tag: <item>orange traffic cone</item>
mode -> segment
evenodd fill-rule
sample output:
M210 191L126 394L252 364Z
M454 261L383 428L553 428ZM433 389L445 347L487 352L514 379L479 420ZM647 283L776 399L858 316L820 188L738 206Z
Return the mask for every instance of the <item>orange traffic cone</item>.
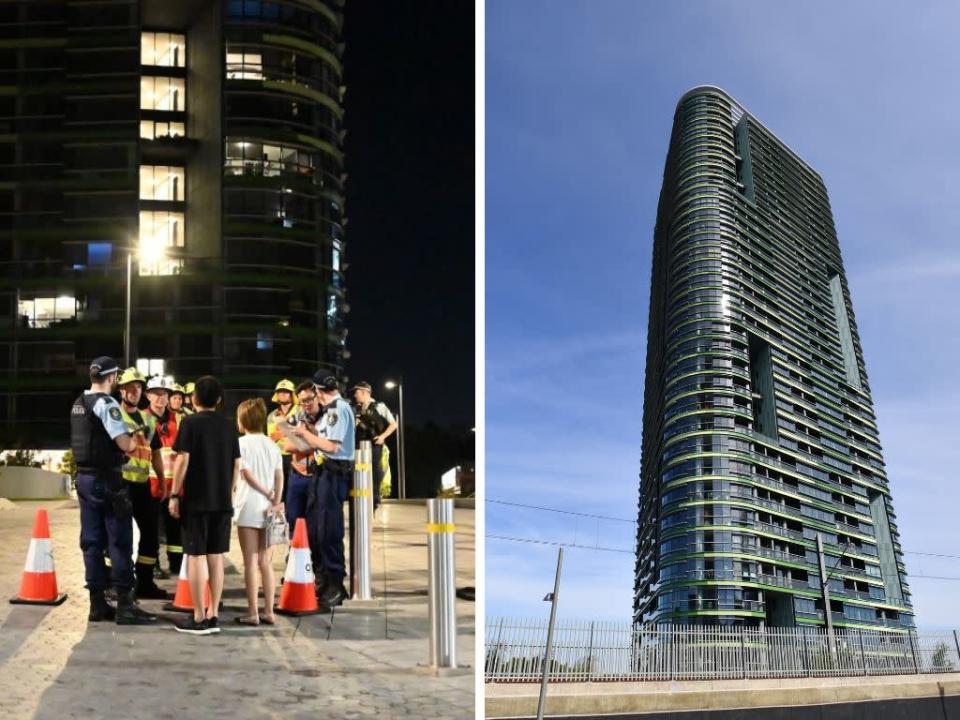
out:
M181 567L174 600L164 605L163 609L167 611L188 612L193 612L194 608L192 599L192 595L188 579L188 555L182 554ZM211 595L209 581L204 589L204 608L209 610L211 603Z
M276 612L288 615L300 616L319 613L320 611L316 596L315 577L312 568L311 556L307 536L307 532L304 518L297 518L280 597Z
M39 509L36 514L35 523L22 578L21 588L18 596L11 598L10 602L14 604L59 605L66 600L67 594L58 594L47 513L46 509Z

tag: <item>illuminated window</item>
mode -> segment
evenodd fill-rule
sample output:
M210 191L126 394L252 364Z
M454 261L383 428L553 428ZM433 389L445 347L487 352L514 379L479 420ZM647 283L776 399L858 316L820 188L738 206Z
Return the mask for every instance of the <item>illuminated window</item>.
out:
M162 376L164 374L165 362L163 358L157 359L138 358L135 365L141 374L148 377L158 375Z
M77 318L76 297L66 296L59 297L44 297L28 299L21 299L18 304L18 315L20 316L22 325L33 328L45 328L57 322Z
M185 36L176 34L145 32L141 34L141 64L151 66L178 67L185 67Z
M149 140L158 139L180 137L185 136L185 127L183 122L166 122L147 120L140 121L140 138Z
M152 77L141 77L141 109L148 110L171 111L185 111L185 89L184 80L180 78Z
M158 166L140 166L140 200L184 201L184 168L180 167Z
M183 260L180 258L167 258L163 258L151 261L141 259L139 263L139 276L161 276L176 275L181 273L183 269Z
M331 262L333 270L340 272L341 268L341 247L339 242L335 241L334 240L332 250L332 258Z
M262 57L260 53L242 53L228 52L226 58L226 75L227 79L253 79L262 80L263 76Z
M283 174L312 174L315 163L313 154L306 150L232 139L227 139L225 153L225 170L228 175L238 175L242 174L272 176Z
M179 273L182 268L182 259L167 257L167 249L184 246L184 214L179 212L151 211L140 211L140 217L138 261L141 275L167 275Z

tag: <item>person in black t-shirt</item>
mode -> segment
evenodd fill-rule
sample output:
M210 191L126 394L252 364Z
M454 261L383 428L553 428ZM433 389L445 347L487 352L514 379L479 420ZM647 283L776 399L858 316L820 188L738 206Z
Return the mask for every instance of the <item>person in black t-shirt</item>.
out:
M188 620L176 626L177 631L203 635L220 632L217 615L224 582L223 554L229 550L232 514L232 490L240 473L240 453L238 436L234 423L214 411L222 396L222 386L216 378L207 375L196 382L193 401L196 413L183 419L173 449L178 454L175 461L172 495L169 500L170 514L181 519L184 553L189 556L188 576L195 611ZM209 617L205 616L203 605L204 589L209 575L211 595Z

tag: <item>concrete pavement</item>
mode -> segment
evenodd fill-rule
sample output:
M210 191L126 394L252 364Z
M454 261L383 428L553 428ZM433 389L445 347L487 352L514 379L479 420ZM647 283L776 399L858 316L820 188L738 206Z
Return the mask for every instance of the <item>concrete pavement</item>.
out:
M466 718L474 717L474 667L437 677L417 667L428 662L426 513L424 505L385 504L374 523L372 553L374 602L346 604L331 616L279 617L277 626L240 627L232 619L245 612L241 557L235 531L228 559L220 635L196 637L176 633L168 621L157 627L119 627L112 623L89 623L79 547L79 514L74 501L18 502L15 509L0 510L0 600L17 593L37 507L48 508L59 587L70 595L62 607L41 607L0 604L0 718L234 718L361 718L365 717ZM457 509L457 586L474 585L474 510ZM458 600L458 658L461 665L474 665L474 603ZM274 563L280 578L284 552L281 546ZM159 611L162 601L143 601L145 608ZM160 583L172 593L175 578ZM170 621L184 617L170 612Z

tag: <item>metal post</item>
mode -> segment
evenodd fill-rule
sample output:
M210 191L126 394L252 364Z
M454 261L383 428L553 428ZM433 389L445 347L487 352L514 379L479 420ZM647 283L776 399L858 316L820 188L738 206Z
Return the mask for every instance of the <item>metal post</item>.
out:
M546 695L549 673L549 668L552 657L552 646L559 592L563 553L563 547L559 547L555 580L554 591L545 598L551 600L551 610L544 658L541 675L541 684L538 703L537 720L543 720Z
M864 646L863 637L863 630L858 630L859 641L861 653L861 659L863 670L863 674L865 677L868 673Z
M914 641L914 631L908 631L908 640L909 638L911 652L913 659L915 671L916 675L921 673L921 667L920 663L918 659L916 647Z
M437 667L456 668L456 641L457 629L456 604L455 541L454 502L452 498L427 499L427 526L429 573L429 604L431 665Z
M126 288L125 303L124 346L124 357L125 367L131 367L131 309L132 287L132 253L128 251L126 262Z
M960 637L957 630L953 630L953 635L955 640L955 644L957 648L958 657L958 661L960 661Z
M350 491L351 499L351 595L354 600L372 600L371 559L371 520L373 513L373 488L372 445L370 440L362 440L357 451L354 475L354 488Z
M824 606L824 616L825 618L831 659L836 667L836 648L829 592L829 581L826 569L822 538L822 534L818 532L816 538L822 594Z
M590 626L589 645L587 659L587 681L591 681L593 673L593 658L594 632L595 622L591 621Z
M745 628L741 627L740 629L741 649L741 664L742 668L741 677L746 680L747 674L746 647L745 636Z
M406 490L405 451L404 415L403 404L403 379L401 375L398 385L399 405L398 448L399 452L399 469L400 479L398 497L400 499L406 499L407 495Z

